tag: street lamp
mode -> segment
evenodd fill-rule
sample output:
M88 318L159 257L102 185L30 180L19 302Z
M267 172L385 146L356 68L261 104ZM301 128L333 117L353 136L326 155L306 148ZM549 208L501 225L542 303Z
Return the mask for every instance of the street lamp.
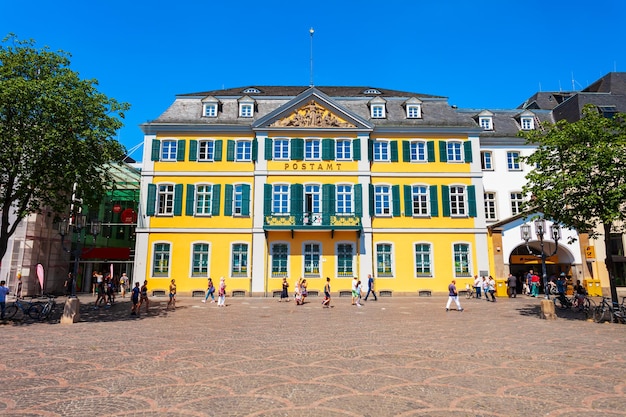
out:
M535 255L531 250L529 246L529 241L531 238L531 225L526 223L520 226L521 239L525 241L529 254L540 258L542 263L542 270L545 298L550 299L549 295L547 277L546 259L556 254L558 250L558 242L561 238L561 229L558 224L554 223L550 226L550 237L555 241L555 247L553 252L549 255L547 255L544 249L544 236L546 232L546 222L544 218L541 218L534 221L535 231L540 244L541 251L541 255Z
M71 287L71 298L76 298L76 280L80 258L82 251L82 244L80 236L82 231L87 225L87 216L83 214L78 214L73 217L73 221L64 218L59 224L59 233L61 236L61 243L64 251L71 254L74 258L74 262ZM95 246L96 237L101 232L102 222L97 220L93 220L89 226L89 232L93 237L93 242ZM73 227L73 232L77 235L76 246L74 250L65 247L65 236L69 234L72 227Z

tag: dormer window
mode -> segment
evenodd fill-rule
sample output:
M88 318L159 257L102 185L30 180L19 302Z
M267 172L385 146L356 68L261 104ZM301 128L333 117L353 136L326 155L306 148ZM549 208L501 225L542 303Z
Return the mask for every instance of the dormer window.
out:
M413 97L404 103L406 114L406 118L413 119L422 118L421 109L421 100Z
M614 116L617 112L616 106L612 105L599 105L598 108L599 113L605 118L613 118Z
M492 130L494 129L493 122L493 113L487 110L481 112L476 116L475 117L475 121L477 118L477 121L480 127L484 130Z
M238 100L239 102L239 117L246 118L252 118L254 114L254 107L255 101L248 96L244 96Z
M370 95L380 95L381 93L380 91L376 89L370 88L371 89L366 89L363 93L363 94Z
M369 102L371 114L371 118L386 118L386 101L380 97L376 97Z
M252 87L248 88L247 88L242 92L245 94L258 94L262 92L259 89Z
M218 109L219 101L213 97L209 96L202 100L203 108L202 113L203 117L213 118L217 117L218 113Z
M533 130L534 128L534 118L532 117L525 116L520 118L521 129L524 130Z

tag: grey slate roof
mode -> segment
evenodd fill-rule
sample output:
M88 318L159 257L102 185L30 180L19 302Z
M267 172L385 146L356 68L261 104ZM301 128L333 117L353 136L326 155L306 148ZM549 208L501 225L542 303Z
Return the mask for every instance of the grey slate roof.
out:
M302 93L312 87L306 86L246 86L227 89L206 91L202 92L182 94L177 96L239 96L248 95L256 97L280 96L287 97L294 97ZM399 97L442 98L446 97L432 95L400 91L373 87L345 86L316 86L314 87L330 97ZM244 93L245 89L254 88L260 90L260 93ZM382 94L364 94L365 91L372 89L379 91Z

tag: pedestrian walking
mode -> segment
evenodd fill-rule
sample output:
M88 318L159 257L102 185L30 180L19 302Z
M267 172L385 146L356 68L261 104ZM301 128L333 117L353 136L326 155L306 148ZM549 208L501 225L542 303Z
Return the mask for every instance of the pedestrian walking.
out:
M139 310L138 308L140 296L140 291L139 282L136 282L134 287L131 292L131 300L132 304L131 311L131 315L139 315Z
M303 279L300 285L302 299L302 303L303 305L308 294L307 289L307 284L308 286L306 279Z
M449 295L449 297L446 306L446 312L448 312L451 304L454 301L457 307L458 312L459 311L463 311L463 309L460 304L458 296L458 292L456 288L456 281L452 280L448 287Z
M221 277L220 280L218 292L218 307L225 307L225 299L226 291L225 293L226 286L224 277Z
M173 310L175 310L176 296L176 288L175 279L172 279L169 288L169 300L166 307L166 310L168 310L171 304Z
M289 285L285 276L283 279L282 285L282 289L281 296L279 301L281 302L284 300L288 302L289 300L288 289Z
M492 299L491 300L492 302L496 302L495 292L496 288L496 283L493 277L491 276L489 276L488 286L489 294L490 294Z
M370 293L373 295L374 299L374 301L377 301L377 297L374 288L374 279L371 274L368 274L368 290L366 295L364 299L366 302L368 299L368 297Z
M531 277L531 289L532 297L536 297L539 295L539 291L540 279L538 275L534 273Z
M6 297L9 293L9 288L5 285L7 281L3 280L1 281L0 282L0 319L4 320L5 316L6 302Z
M358 302L358 278L355 276L352 281L351 293L352 297L352 305L360 305Z
M323 307L328 308L330 307L331 295L330 279L328 276L326 279L326 283L324 287L324 299L322 303Z
M67 278L64 283L64 287L65 295L69 297L70 296L72 295L73 277L72 273L70 272L69 271Z
M208 286L205 298L205 299L201 301L205 304L209 297L209 295L212 299L211 303L215 303L215 295L214 297L215 288L213 283L212 278L208 277Z
M481 293L482 285L482 281L478 275L475 275L474 277L474 281L473 285L475 289L477 299L481 299Z
M17 284L15 292L16 299L21 299L22 297L22 277L21 273L18 272L17 275Z
M148 314L149 310L148 288L148 282L146 279L140 289L140 295L139 304L137 308L137 315L139 315L140 310L141 306L145 303L146 307L146 314Z
M120 290L123 299L125 297L127 289L127 285L129 284L129 280L126 273L122 273L122 275L119 280Z
M485 298L486 301L489 302L489 282L487 279L487 277L483 276L481 286L482 284L483 291Z
M517 290L517 277L510 273L507 279L508 294L509 298L516 298Z

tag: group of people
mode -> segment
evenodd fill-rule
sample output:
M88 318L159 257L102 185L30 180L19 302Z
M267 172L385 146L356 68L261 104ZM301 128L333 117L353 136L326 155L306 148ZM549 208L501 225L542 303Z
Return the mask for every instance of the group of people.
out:
M487 276L478 277L480 276L476 275L474 277L473 287L476 294L476 299L481 299L483 293L486 301L496 302L496 284L495 279L491 276L485 277ZM466 290L470 290L469 285L471 284L467 284ZM489 299L491 296L491 300Z
M362 296L365 292L364 300L366 301L371 293L375 301L377 301L377 296L374 289L374 279L371 274L368 274L367 291L363 291L362 282L356 277L353 278L351 291L352 299L352 305L361 306ZM295 286L294 298L296 302L296 305L303 305L308 294L307 287L307 280L301 277L296 281ZM331 294L330 285L330 277L327 277L324 289L324 298L322 302L323 307L330 307ZM282 288L279 302L290 300L289 291L289 284L286 277L284 277L282 283Z
M221 276L218 288L218 294L217 307L225 307L225 297L226 293L225 288L226 290L225 278ZM211 297L211 304L216 302L214 293L215 294L216 289L211 277L208 278L208 283L206 292L205 297L201 302L206 303L209 297Z

